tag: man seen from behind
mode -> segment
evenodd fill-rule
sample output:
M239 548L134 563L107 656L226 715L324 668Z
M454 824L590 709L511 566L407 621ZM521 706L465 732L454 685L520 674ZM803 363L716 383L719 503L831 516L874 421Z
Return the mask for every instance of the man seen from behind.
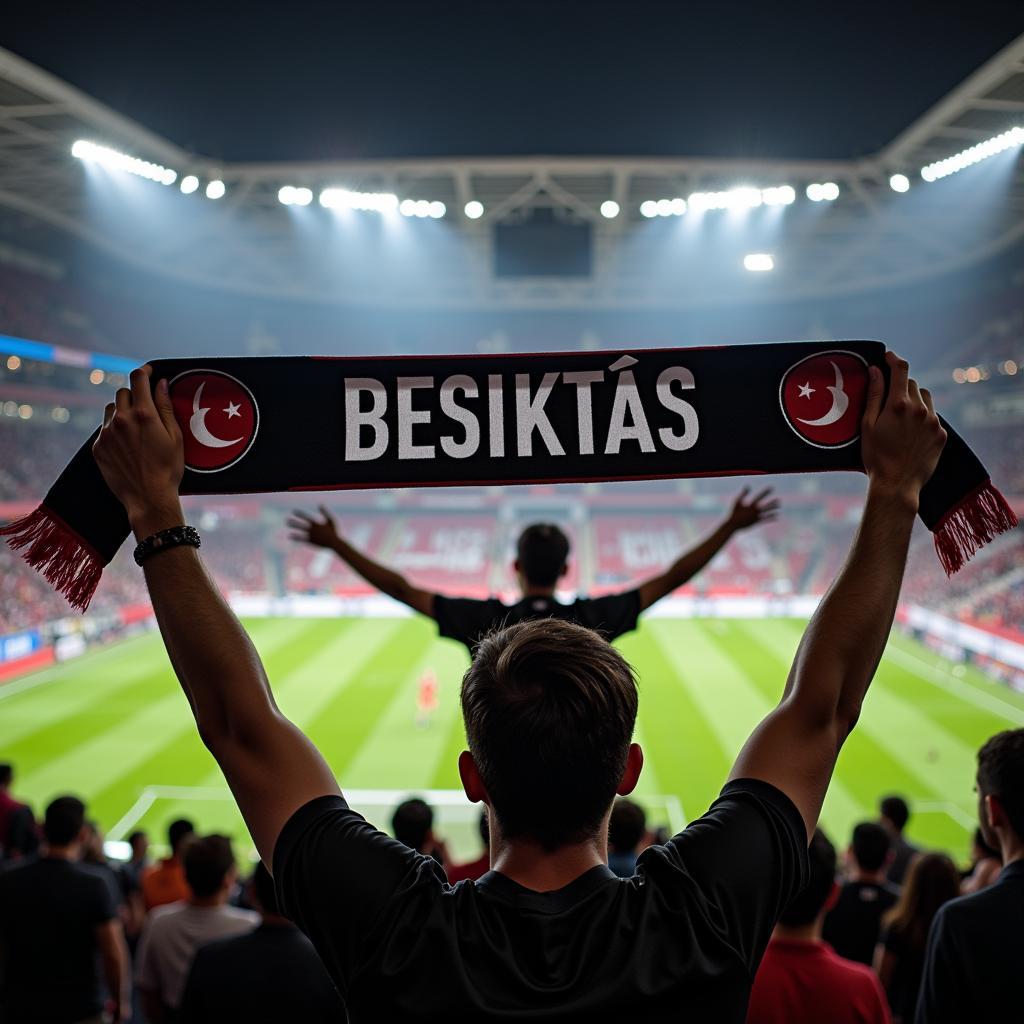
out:
M350 1020L562 1020L614 1013L634 1021L662 1020L685 1012L692 1020L744 1021L752 979L779 915L806 883L807 850L840 749L854 726L892 624L921 487L930 478L946 439L928 394L910 379L908 365L890 353L888 395L881 372L872 367L860 439L869 483L863 517L849 557L809 623L777 706L749 737L711 809L666 843L647 848L632 879L618 879L607 867L607 826L614 797L634 790L644 756L632 741L639 697L632 671L619 652L590 629L551 617L524 621L484 638L463 680L461 700L469 747L458 760L468 798L488 806L492 869L479 880L449 886L439 864L381 833L348 807L333 773L309 739L278 710L258 654L191 546L169 545L144 563L145 577L164 640L203 739L222 769L265 864L272 870L282 910L307 933L347 1004ZM181 435L164 381L152 392L149 367L138 369L107 410L93 453L140 541L185 522L177 492L184 468Z

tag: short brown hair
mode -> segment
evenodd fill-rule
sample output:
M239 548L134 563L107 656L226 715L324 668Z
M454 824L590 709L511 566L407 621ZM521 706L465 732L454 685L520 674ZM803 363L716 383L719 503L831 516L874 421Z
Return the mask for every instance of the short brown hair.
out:
M185 877L189 887L196 898L205 899L211 897L220 890L229 872L235 865L233 853L230 839L222 835L212 834L191 841L186 848L183 857L183 866Z
M1011 827L1018 837L1024 838L1024 728L1001 732L991 737L979 750L978 757L977 784L983 796L996 795L1000 799Z
M564 531L554 524L544 523L536 523L526 527L519 536L517 543L517 556L522 574L529 583L538 586L554 586L565 568L570 549L570 542Z
M595 836L624 772L638 707L635 673L619 652L595 632L567 621L548 618L528 621L489 633L480 643L462 682L461 701L469 745L504 836L534 839L548 851Z

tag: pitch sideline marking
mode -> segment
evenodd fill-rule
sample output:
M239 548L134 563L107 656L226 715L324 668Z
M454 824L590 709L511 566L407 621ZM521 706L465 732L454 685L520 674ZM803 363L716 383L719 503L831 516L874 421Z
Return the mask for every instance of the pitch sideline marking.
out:
M928 802L915 802L915 811L944 813L958 824L968 831L972 831L977 825L976 818L966 812L958 805L950 801L932 801Z
M942 672L937 668L912 653L890 646L885 650L885 657L890 658L908 668L925 681L972 704L976 707L990 711L1019 725L1024 725L1024 710L995 695L989 694Z

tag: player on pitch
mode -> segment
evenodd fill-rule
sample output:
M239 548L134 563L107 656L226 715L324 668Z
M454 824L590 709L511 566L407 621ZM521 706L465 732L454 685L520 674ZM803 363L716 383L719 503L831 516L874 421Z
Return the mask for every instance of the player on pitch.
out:
M770 487L749 498L750 488L744 488L734 501L730 513L712 533L694 547L681 555L668 569L633 588L595 599L579 598L567 605L554 597L558 581L567 574L570 540L557 525L538 523L525 528L518 539L514 570L523 597L511 606L494 597L486 600L445 596L416 586L401 574L372 560L341 537L329 512L321 505L319 519L297 510L288 522L292 539L332 550L373 587L436 621L441 635L460 641L472 652L480 638L494 628L535 618L554 617L596 629L609 640L635 629L639 614L687 582L708 564L737 532L776 518L780 503L772 499Z

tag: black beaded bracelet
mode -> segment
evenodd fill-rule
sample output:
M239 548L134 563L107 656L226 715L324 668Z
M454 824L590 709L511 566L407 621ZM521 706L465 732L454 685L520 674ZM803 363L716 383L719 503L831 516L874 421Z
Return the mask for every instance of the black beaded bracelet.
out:
M134 558L139 567L155 553L175 546L188 545L197 548L201 547L201 539L197 530L189 525L181 525L162 530L146 538L137 545L134 551Z

